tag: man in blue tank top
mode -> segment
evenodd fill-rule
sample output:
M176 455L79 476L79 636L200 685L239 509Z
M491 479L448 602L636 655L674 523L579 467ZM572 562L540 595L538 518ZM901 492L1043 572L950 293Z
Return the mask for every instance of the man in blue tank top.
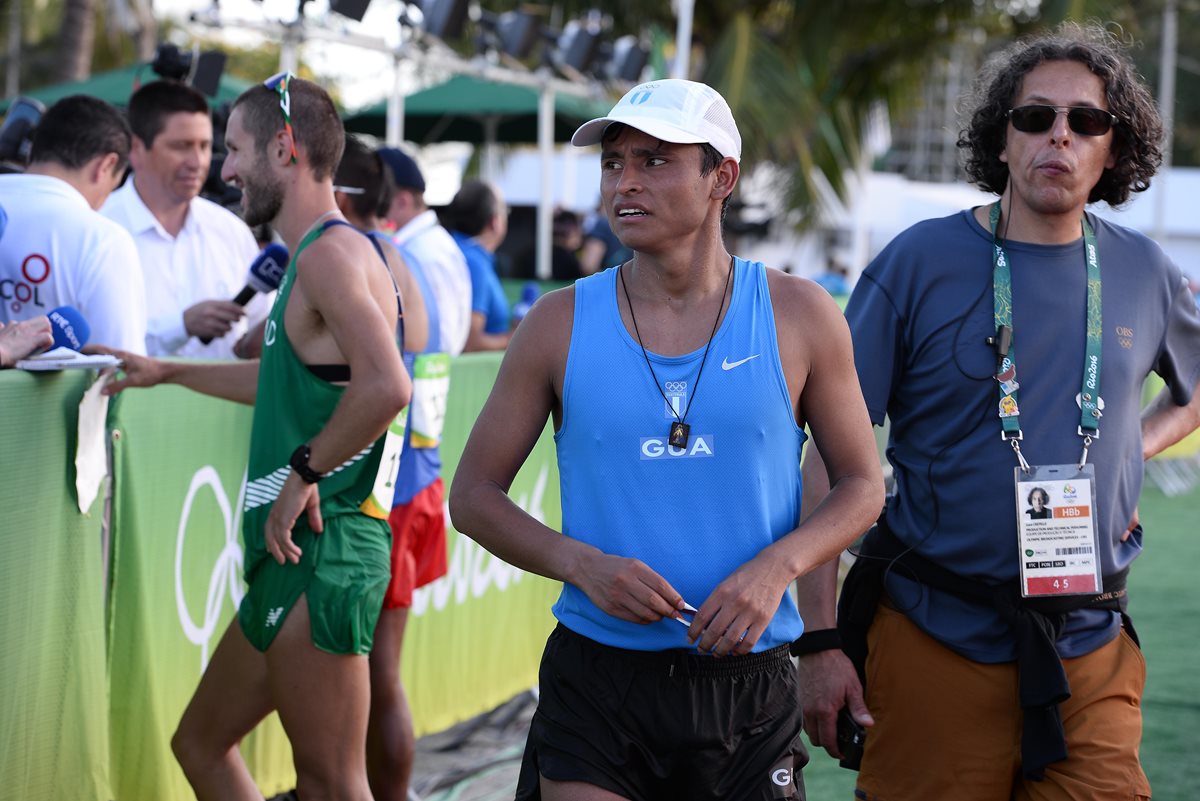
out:
M491 395L473 429L451 489L451 514L457 528L514 565L565 583L553 611L559 622L543 653L539 706L532 723L516 797L552 801L622 799L803 799L799 700L789 646L803 631L788 583L836 554L877 515L883 499L879 462L855 374L847 326L829 295L814 283L732 256L723 247L720 225L740 173L741 138L726 101L708 85L664 79L635 87L606 116L581 126L572 142L602 145L602 207L633 259L540 298L515 333ZM553 419L561 480L563 532L552 531L516 506L504 493L549 419ZM828 451L833 492L800 526L800 464L805 425Z
M980 79L977 101L959 141L971 180L1000 196L999 202L914 226L899 236L867 267L847 306L860 382L873 423L891 422L888 454L897 482L883 520L869 533L834 614L835 562L800 582L799 604L815 630L839 626L844 654L833 638L800 650L806 728L813 742L838 757L835 716L846 705L868 729L856 797L861 799L1084 800L1151 797L1138 757L1145 666L1125 610L1124 577L1144 543L1136 512L1144 461L1194 429L1200 419L1200 320L1179 269L1147 238L1084 212L1090 201L1118 205L1147 186L1161 158L1161 123L1152 98L1109 33L1068 25L1048 35L1017 43ZM1140 410L1143 382L1153 370L1168 388L1146 411ZM820 463L814 451L805 465L805 497L819 497Z

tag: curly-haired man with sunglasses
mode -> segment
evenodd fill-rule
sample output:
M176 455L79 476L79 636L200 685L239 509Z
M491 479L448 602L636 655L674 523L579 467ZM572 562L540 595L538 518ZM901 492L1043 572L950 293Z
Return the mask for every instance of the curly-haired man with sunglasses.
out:
M979 80L977 100L959 140L971 180L1000 197L995 203L915 225L899 236L867 267L847 306L861 386L873 422L891 421L888 454L897 486L845 584L835 617L836 562L798 581L801 613L813 630L799 644L805 723L812 742L841 757L836 718L844 707L867 731L856 798L984 801L1149 798L1150 790L1138 758L1145 667L1125 604L1125 576L1144 543L1136 509L1146 460L1200 425L1200 319L1179 268L1148 238L1085 211L1092 201L1119 205L1146 188L1161 159L1162 126L1154 102L1117 41L1100 29L1070 25L1015 44L993 61ZM804 470L805 509L818 500L825 470L813 451ZM1144 413L1139 409L1143 382L1154 371L1168 386ZM1037 487L1051 515L1023 515L1026 499Z

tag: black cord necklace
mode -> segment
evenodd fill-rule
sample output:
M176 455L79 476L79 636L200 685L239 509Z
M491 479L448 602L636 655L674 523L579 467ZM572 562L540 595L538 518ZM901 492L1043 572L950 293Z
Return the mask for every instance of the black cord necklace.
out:
M724 306L725 297L728 292L734 262L731 255L730 264L715 320L706 346L693 388L682 416L669 401L655 373L640 335L630 295L628 291L624 275L624 265L617 269L626 298L636 336L648 368L656 387L676 419L669 428L668 445L680 449L686 449L690 434L690 426L685 422L691 405L695 398L711 344L721 318L721 312Z

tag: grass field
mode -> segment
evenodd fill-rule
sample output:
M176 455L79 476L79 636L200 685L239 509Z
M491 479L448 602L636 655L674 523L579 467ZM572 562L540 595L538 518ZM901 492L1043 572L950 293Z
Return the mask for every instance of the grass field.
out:
M1155 801L1193 801L1200 798L1200 763L1190 745L1200 734L1200 591L1195 573L1200 569L1200 490L1170 499L1154 488L1145 489L1139 511L1145 532L1145 551L1135 564L1130 580L1130 609L1148 664L1148 677L1144 700L1144 733L1141 751L1143 763L1151 783ZM823 752L813 748L812 761L804 773L809 801L852 801L855 774L840 767Z
M1200 735L1200 592L1191 573L1200 568L1200 537L1197 532L1200 515L1200 490L1170 499L1154 488L1144 491L1140 512L1146 535L1146 549L1130 576L1130 608L1148 661L1148 681L1144 699L1144 735L1141 752L1156 801L1195 801L1200 798L1200 765L1189 744ZM502 709L489 717L498 719L480 727L475 721L462 726L478 730L466 737L467 743L448 750L445 742L460 739L454 730L419 740L414 783L426 801L504 801L513 797L520 755L528 727L529 704L515 718ZM812 762L804 772L808 801L852 801L856 774L841 768L821 750L812 749ZM962 801L976 801L965 794Z

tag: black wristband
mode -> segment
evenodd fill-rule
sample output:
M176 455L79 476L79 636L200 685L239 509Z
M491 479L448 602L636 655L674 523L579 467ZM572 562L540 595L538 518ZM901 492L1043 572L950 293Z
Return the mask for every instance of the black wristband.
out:
M290 468L306 483L314 485L326 476L310 467L309 462L311 455L311 448L306 444L302 444L292 454L289 462Z
M798 657L823 651L842 648L839 631L835 628L807 631L789 645L790 655Z

